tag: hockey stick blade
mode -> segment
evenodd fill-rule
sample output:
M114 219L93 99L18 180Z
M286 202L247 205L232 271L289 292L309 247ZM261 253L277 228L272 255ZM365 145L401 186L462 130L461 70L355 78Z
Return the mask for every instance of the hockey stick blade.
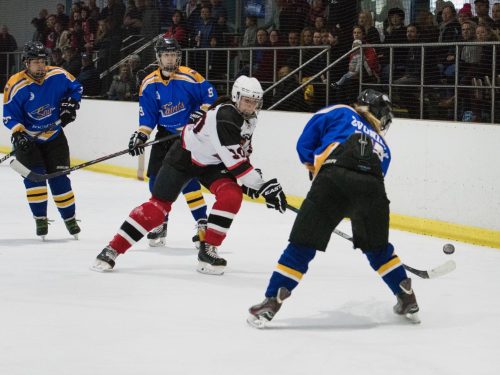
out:
M61 124L61 120L60 119L50 125L47 129L36 134L34 138L33 136L33 140L36 140L42 134L51 131L56 127ZM0 159L0 164L4 162L6 160L15 155L15 150L12 150L11 152L5 155L1 158Z
M404 268L408 271L422 278L427 279L436 278L447 274L456 269L456 264L453 260L449 260L444 263L430 270L419 270L405 264L403 264ZM347 234L337 229L334 229L334 233L347 240L353 242L353 238ZM299 209L291 205L287 204L287 208L296 213L298 213Z
M442 264L432 269L427 271L422 270L418 270L409 266L404 263L404 268L408 271L415 274L420 277L426 279L430 279L440 277L445 275L451 272L456 269L456 264L454 260L449 260Z
M101 162L107 160L129 153L129 149L128 148L121 151L111 154L80 164L74 166L67 169L46 174L39 174L32 171L21 163L15 158L10 164L11 168L22 176L34 182L38 182L43 181L63 175L66 175L72 172ZM142 147L146 147L172 139L179 137L180 134L173 134L148 142L142 145Z

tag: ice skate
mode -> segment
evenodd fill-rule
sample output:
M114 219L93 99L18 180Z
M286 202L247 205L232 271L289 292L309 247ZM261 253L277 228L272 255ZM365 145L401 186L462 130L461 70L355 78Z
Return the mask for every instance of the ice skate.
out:
M250 314L247 319L247 323L253 327L258 328L263 328L274 318L275 314L279 311L284 300L288 298L292 294L289 290L283 287L279 288L276 297L265 298L263 302L259 304L252 306L249 310Z
M197 233L193 236L192 240L194 244L196 249L199 250L200 248L200 241L204 241L207 227L207 219L203 218L198 220L196 226Z
M90 269L97 272L110 272L114 268L116 259L119 254L113 249L109 246L106 246L102 251L96 258L94 264L90 266Z
M198 255L199 264L198 265L197 271L201 273L213 275L223 275L224 271L227 264L226 260L220 257L217 253L217 247L208 244L202 241L200 244L200 249Z
M36 227L36 233L41 239L45 241L45 238L48 233L48 221L47 217L35 217Z
M78 235L81 231L81 229L79 226L75 217L74 217L64 220L64 222L69 233L74 236L75 239L78 240Z
M411 286L411 279L407 278L400 282L400 287L402 291L396 295L397 299L397 304L393 308L394 313L405 317L413 323L421 323L418 314L419 308L416 299L415 294Z
M152 230L147 234L147 238L149 242L149 246L152 247L161 247L166 245L167 226L167 222L165 220L165 222Z

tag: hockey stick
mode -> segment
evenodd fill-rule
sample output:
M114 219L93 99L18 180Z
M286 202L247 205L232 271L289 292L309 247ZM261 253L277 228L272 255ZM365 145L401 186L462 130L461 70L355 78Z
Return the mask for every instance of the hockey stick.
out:
M456 267L456 263L452 260L449 260L444 263L436 267L429 270L419 270L405 264L403 264L404 268L408 271L422 278L427 279L439 277L447 274L453 271ZM353 238L347 234L337 229L334 229L334 233L347 240L353 242ZM299 209L291 205L287 204L287 208L293 212L298 213Z
M53 123L46 129L37 133L33 138L33 140L34 140L38 139L41 134L51 131L61 124L61 120L59 119ZM9 153L0 158L0 164L4 161L13 156L14 156L15 152L15 149Z
M117 152L80 164L74 166L63 170L47 174L39 174L31 171L31 170L15 159L10 163L11 168L13 169L23 177L35 182L45 181L46 180L63 175L69 174L70 172L90 166L112 158L126 154L129 152L128 147L127 149ZM180 136L180 134L172 134L162 138L144 143L141 147L146 147L154 145Z

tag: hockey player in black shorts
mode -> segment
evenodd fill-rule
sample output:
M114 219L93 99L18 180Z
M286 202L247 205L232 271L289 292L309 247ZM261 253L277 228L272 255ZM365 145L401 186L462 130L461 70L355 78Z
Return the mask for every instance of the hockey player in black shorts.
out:
M281 256L267 288L264 301L249 308L248 323L258 328L263 327L275 316L285 299L289 297L306 272L317 251L325 251L333 231L344 218L349 217L351 221L354 247L362 250L372 267L380 276L398 299L393 312L419 323L417 313L419 309L411 284L402 263L388 239L389 229L389 201L386 195L384 180L391 158L390 150L383 136L392 121L392 106L388 96L371 89L362 92L353 107L342 105L328 107L317 112L306 125L298 141L297 149L301 162L306 165L314 179L292 227L288 245Z
M4 108L3 119L5 126L12 131L12 142L17 160L36 173L50 173L69 168L70 160L68 143L62 128L75 120L82 92L82 86L71 74L61 68L47 65L49 51L39 42L29 42L24 46L23 59L26 69L12 76L4 89ZM65 174L48 180L53 198L70 234L77 238L80 228L75 217L75 199L69 177ZM44 239L48 232L47 205L48 195L46 182L33 182L25 178L24 183L26 189L28 202L36 223L36 234Z
M222 275L226 266L226 260L218 255L217 248L224 240L235 217L240 209L243 193L253 198L260 196L264 198L268 207L275 209L282 213L286 211L286 198L279 183L275 178L265 181L260 173L250 164L250 156L252 152L252 136L257 124L257 115L262 104L263 91L258 79L241 76L235 81L230 98L220 98L207 113L184 127L181 139L172 145L165 158L156 179L150 200L133 210L125 221L116 235L97 257L91 269L98 271L110 271L114 266L117 255L124 253L153 228L159 225L186 184L195 177L215 195L215 202L208 217L207 229L204 238L200 238L200 248L198 254L198 271L202 273Z

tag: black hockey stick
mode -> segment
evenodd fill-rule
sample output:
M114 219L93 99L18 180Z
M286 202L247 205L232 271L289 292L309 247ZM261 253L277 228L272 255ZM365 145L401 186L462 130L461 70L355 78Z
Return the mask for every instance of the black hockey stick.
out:
M90 161L85 162L63 170L47 174L39 174L31 171L31 170L15 159L10 164L11 168L13 169L23 177L35 182L45 181L46 180L63 175L69 174L70 172L90 166L112 158L126 154L129 152L128 147L127 149L104 156ZM146 147L166 141L173 139L180 136L180 134L173 134L154 140L147 142L139 147Z
M37 133L33 138L33 140L34 140L38 139L41 134L51 131L61 124L61 120L59 119L53 123L46 129ZM14 149L9 153L0 158L0 164L9 158L13 156L14 156L16 150Z
M422 278L427 279L439 277L447 274L453 271L456 267L456 263L452 260L449 260L444 263L436 267L429 270L419 270L405 264L403 264L404 268L408 271ZM343 238L353 242L353 238L347 234L335 228L333 232ZM287 204L287 208L293 212L298 213L299 209L291 205Z

